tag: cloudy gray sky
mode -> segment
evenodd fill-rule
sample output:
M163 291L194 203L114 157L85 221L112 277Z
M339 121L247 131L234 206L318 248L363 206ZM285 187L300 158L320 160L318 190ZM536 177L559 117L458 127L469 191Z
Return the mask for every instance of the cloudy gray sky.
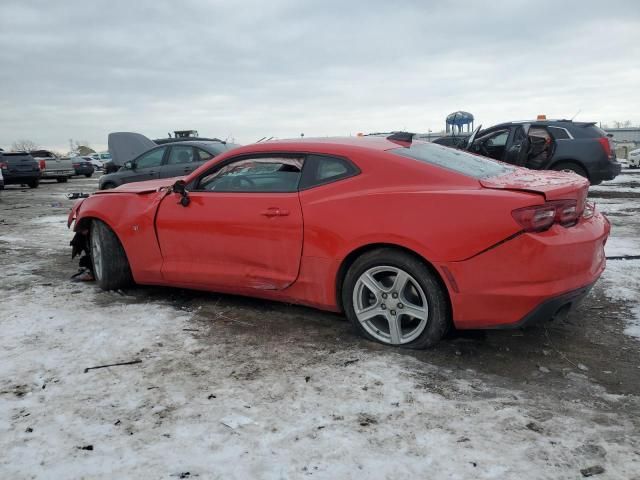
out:
M196 128L202 135L234 138L246 144L265 136L292 137L304 132L306 136L342 135L398 129L414 131L441 130L446 114L459 109L470 111L485 126L505 120L532 118L540 112L552 117L571 117L580 110L577 119L608 122L628 120L640 125L640 1L616 1L386 1L180 1L139 0L115 1L1 1L0 11L0 147L8 148L17 139L28 138L43 146L64 150L69 138L88 141L95 148L104 148L109 131L137 131L154 138L176 129Z

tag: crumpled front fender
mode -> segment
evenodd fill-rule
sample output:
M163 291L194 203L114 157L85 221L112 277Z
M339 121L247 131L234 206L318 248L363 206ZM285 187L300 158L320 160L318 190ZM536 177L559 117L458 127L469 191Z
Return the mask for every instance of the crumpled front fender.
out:
M73 206L69 214L67 224L68 228L72 227L71 226L77 218L78 217L78 213L82 204L86 199L82 199L78 200ZM75 232L75 227L74 230Z

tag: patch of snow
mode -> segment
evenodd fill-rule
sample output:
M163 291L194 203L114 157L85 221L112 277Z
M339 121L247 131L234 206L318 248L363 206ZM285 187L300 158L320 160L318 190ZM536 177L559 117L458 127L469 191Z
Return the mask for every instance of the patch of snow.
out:
M631 305L630 309L632 316L627 319L627 327L624 329L626 334L640 339L640 260L618 260L616 261L608 261L605 271L602 277L605 287L605 294L610 298L614 300L621 300L627 302Z
M136 304L116 295L101 292L91 285L64 284L50 287L35 286L7 297L3 303L0 374L0 469L5 477L66 478L164 478L184 472L204 478L296 478L312 475L316 478L424 478L425 472L437 472L437 477L490 479L513 478L567 478L593 463L592 444L607 455L597 459L612 477L628 477L635 473L633 444L619 441L633 428L613 412L604 413L574 400L546 405L546 400L486 383L474 374L441 369L394 352L350 351L325 352L322 362L317 362L305 344L287 344L274 356L268 344L241 345L242 340L217 336L201 339L182 329L194 326L190 314L161 302ZM138 364L98 369L84 373L84 368L133 360L143 360ZM583 375L575 375L571 381L588 382Z

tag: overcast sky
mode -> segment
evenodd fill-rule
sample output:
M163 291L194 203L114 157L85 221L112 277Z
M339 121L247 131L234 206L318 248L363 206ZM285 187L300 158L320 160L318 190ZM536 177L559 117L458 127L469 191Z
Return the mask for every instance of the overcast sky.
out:
M640 125L640 1L428 1L320 1L280 0L244 2L130 0L124 1L1 1L0 8L0 147L8 148L17 139L28 138L42 146L67 151L69 138L88 141L94 148L103 149L110 131L137 131L154 139L176 129L196 129L204 136L231 137L244 144L268 135L277 137L341 135L402 129L419 132L442 130L446 114L460 109L472 112L485 127L501 121L532 118L540 112L552 117L573 118L605 123L628 120Z

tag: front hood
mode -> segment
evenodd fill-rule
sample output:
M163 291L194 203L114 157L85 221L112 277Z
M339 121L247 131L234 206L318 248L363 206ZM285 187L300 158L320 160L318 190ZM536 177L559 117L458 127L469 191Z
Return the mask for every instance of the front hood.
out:
M574 198L579 191L587 191L589 184L588 180L578 175L573 173L550 171L536 171L523 168L515 168L514 170L504 175L479 180L481 185L486 188L524 191L541 194L545 196L546 200Z
M184 177L176 177L172 178L165 178L138 182L126 183L114 189L100 190L95 193L96 195L118 193L129 193L140 194L158 191L160 188L172 186L176 181Z
M134 159L143 153L157 146L157 144L143 135L132 132L111 132L108 137L108 149L112 157L111 161L116 165L123 166L126 162Z

